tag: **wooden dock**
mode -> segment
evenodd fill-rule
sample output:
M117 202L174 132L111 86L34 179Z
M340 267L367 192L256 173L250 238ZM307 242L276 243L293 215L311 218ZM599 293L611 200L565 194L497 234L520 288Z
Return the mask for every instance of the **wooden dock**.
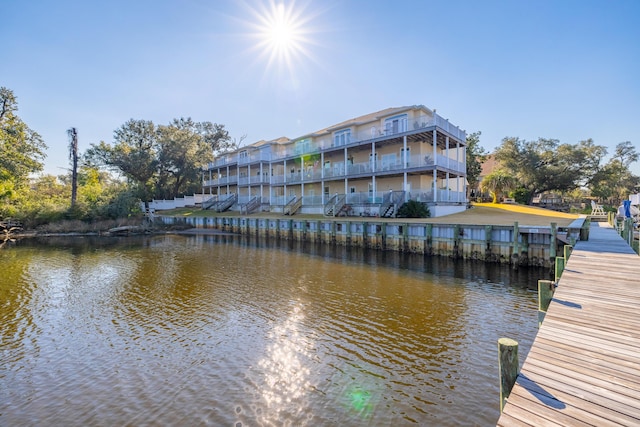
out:
M592 223L588 241L577 242L561 277L545 318L508 399L497 426L640 426L640 258L607 223Z

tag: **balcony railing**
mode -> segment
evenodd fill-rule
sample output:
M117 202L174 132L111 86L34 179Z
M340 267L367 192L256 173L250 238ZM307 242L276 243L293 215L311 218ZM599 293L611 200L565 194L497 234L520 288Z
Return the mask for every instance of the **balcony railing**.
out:
M337 144L331 139L327 138L307 147L304 146L288 148L276 153L272 153L272 160L280 160L286 158L318 153L323 150L326 150L330 148L356 145L364 142L387 138L391 136L423 130L430 127L436 126L447 132L459 140L464 140L466 137L466 133L445 119L436 114L435 118L425 115L407 119L406 121L395 127L385 127L381 125L373 125L370 129L352 133L350 138L343 143Z
M261 161L273 161L313 154L318 154L322 151L337 147L347 147L406 133L411 133L435 126L447 132L456 138L462 140L466 139L466 133L445 119L436 114L434 118L430 116L421 116L408 119L395 127L385 127L381 125L373 125L370 129L352 133L350 138L343 143L338 144L331 138L326 138L315 143L303 146L289 147L279 152L270 153L262 151L240 156L239 152L223 155L207 165L209 169L240 164L246 164Z

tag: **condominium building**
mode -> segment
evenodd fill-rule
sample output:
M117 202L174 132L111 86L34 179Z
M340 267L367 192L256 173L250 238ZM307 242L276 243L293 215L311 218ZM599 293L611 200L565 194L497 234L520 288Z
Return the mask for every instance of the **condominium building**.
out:
M264 211L288 214L309 213L330 215L393 217L404 202L414 200L426 203L433 217L463 211L467 206L466 187L466 133L422 104L387 109L358 117L294 139L282 138L270 141L260 141L220 155L208 165L203 174L204 209L222 210L231 209L248 213Z

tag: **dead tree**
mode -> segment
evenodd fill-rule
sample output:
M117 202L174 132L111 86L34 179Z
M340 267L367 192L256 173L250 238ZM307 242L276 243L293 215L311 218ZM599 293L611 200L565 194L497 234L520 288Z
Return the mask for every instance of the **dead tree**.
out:
M78 150L77 129L72 127L73 128L68 129L67 133L69 137L69 156L72 163L72 184L71 205L71 209L75 206L77 195L77 185L78 175L77 171L78 159Z

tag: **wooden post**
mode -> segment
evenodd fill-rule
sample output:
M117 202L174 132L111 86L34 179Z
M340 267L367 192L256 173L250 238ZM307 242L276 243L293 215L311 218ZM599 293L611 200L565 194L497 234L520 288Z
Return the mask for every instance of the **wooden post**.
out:
M334 218L331 222L331 243L335 244L336 242L336 222Z
M550 225L551 225L550 247L550 262L552 262L553 263L556 256L556 250L557 228L557 223L552 222Z
M555 289L555 282L548 280L538 280L538 299L539 305L538 314L539 326L541 325L553 296Z
M564 248L564 254L565 262L568 262L570 256L573 249L573 246L571 245L565 245Z
M491 259L491 253L492 249L491 245L492 237L492 226L490 225L486 225L485 228L485 261L487 261Z
M512 259L515 267L517 266L519 262L520 253L519 234L520 236L519 230L519 226L518 221L514 222L513 235L513 244Z
M383 221L381 231L382 239L381 248L384 250L386 250L387 234L387 223Z
M565 266L565 258L563 257L556 257L555 260L555 279L556 283L558 282L561 276Z
M405 252L409 251L409 232L408 234L409 225L408 223L404 223L402 224L403 228L403 247Z
M369 246L368 243L368 224L367 222L363 222L361 223L362 227L362 245L365 249L366 248Z
M433 251L433 224L427 224L426 227L426 237L425 254L431 255Z
M518 342L512 339L506 338L500 338L498 341L499 363L500 385L500 412L502 412L506 403L506 401L516 381L519 372L518 349Z

